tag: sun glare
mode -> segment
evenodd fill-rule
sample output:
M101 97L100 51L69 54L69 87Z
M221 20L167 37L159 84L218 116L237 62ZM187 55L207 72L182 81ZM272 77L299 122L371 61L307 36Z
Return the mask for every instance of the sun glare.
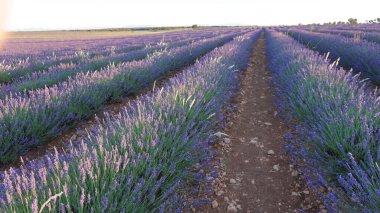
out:
M8 10L9 3L8 0L0 0L0 46L2 45L6 38L6 33L5 29L7 20Z

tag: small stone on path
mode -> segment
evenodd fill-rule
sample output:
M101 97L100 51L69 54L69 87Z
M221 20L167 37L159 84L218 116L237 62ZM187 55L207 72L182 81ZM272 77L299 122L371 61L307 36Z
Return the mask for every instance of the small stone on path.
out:
M295 177L296 176L298 175L298 172L296 171L292 171L291 176Z
M229 144L231 141L231 139L229 138L225 138L223 139L224 143Z
M258 138L256 137L253 138L252 137L249 143L253 144L257 144L258 142Z
M227 212L237 212L237 209L234 204L230 203L227 208Z
M291 195L294 196L300 196L300 193L296 192L292 192Z
M224 136L228 137L228 135L222 132L216 132L218 133L213 134L219 138L222 138L220 137Z
M218 203L215 199L212 203L212 208L214 209L218 207Z

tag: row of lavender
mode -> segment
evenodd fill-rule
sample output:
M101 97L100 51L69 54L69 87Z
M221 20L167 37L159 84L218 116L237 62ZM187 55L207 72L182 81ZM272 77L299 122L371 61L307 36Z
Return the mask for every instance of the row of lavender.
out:
M227 31L233 30L232 28L226 29L228 28L204 28L206 29L179 31L135 36L128 36L105 38L68 39L63 40L49 39L45 40L37 39L9 39L0 50L0 61L6 60L8 57L11 61L15 58L21 59L29 57L42 57L40 59L54 55L59 56L70 55L78 51L78 48L84 50L91 52L105 53L111 48L115 47L116 51L120 48L127 47L131 45L143 45L149 42L157 43L163 40L171 42L183 39L187 37L191 37L195 36L201 32L210 31L208 32Z
M117 65L126 62L136 60L141 60L154 53L162 51L165 49L170 49L192 43L212 36L200 34L198 37L192 37L172 43L161 43L157 45L136 50L112 55L105 57L99 57L88 59L84 59L77 63L60 64L56 66L50 66L47 71L34 72L15 80L11 83L1 85L0 98L5 96L12 92L13 93L26 91L45 87L45 86L49 87L66 80L70 77L75 77L78 73L100 71L110 65ZM13 77L20 74L20 72L11 72ZM26 72L22 72L22 74L26 74Z
M377 92L374 92L356 76L332 65L322 56L306 48L302 45L284 34L272 31L266 32L268 45L268 56L270 60L270 67L273 72L273 79L277 88L276 92L279 99L279 105L284 113L301 122L296 134L288 134L289 143L287 148L296 160L300 160L303 165L303 170L311 186L323 196L331 212L335 212L339 210L343 212L380 212L380 170L378 166L380 162L380 104Z
M164 47L164 45L156 45L152 46L145 47L141 46L133 46L123 49L121 53L111 53L108 55L101 55L93 54L91 57L89 53L82 52L62 57L57 57L53 59L50 58L36 62L28 62L17 64L20 66L9 66L9 69L3 70L0 76L0 82L4 82L3 86L8 86L14 82L18 83L20 81L26 81L32 78L38 78L42 75L45 75L51 73L59 73L80 71L82 72L94 70L99 70L105 67L112 62L125 62L131 60L138 60L144 58L149 53L151 53ZM176 45L176 42L172 43Z
M63 66L67 66L78 65L82 63L91 63L91 61L97 61L106 60L110 57L116 54L116 50L111 50L104 54L100 54L96 52L89 52L85 50L79 50L71 54L67 54L63 56L55 56L57 55L38 57L38 56L31 58L29 57L24 60L17 59L17 56L10 56L14 61L7 62L5 61L2 62L0 68L0 82L5 83L10 83L18 79L30 74L38 72L47 72L51 70L55 70L59 69ZM142 45L130 45L126 47L118 50L119 54L143 49L145 47ZM101 51L103 50L100 45L97 51Z
M52 52L52 55L47 56L43 55L32 56L28 56L24 59L20 59L19 60L20 56L6 56L7 59L2 61L0 64L0 83L9 83L16 79L20 78L31 73L38 72L49 71L49 69L56 69L63 65L69 65L74 64L74 65L85 62L92 59L103 59L108 57L116 53L115 49L111 49L105 53L92 52L86 51L88 50L77 49L77 51L70 54L65 54L61 56L57 56L55 52ZM123 53L135 50L143 49L145 47L142 45L133 45L131 44L126 47L118 49L118 52ZM103 49L100 45L98 51L103 51Z
M380 42L380 32L367 32L363 31L347 30L339 30L331 29L327 30L323 29L314 29L313 31L321 32L322 33L326 33L344 36L347 37L357 39L363 39L367 41L374 42L379 44Z
M327 29L334 30L347 30L354 31L373 32L380 32L380 24L358 24L354 25L322 25L306 26L302 26L298 28L304 29L312 27L317 28L324 29L329 30Z
M132 44L128 39L124 39L128 42L117 47L112 48L108 51L107 51L104 43L98 44L97 48L90 51L76 48L75 51L71 50L69 51L63 50L58 52L54 52L53 55L47 55L44 53L28 56L27 59L22 60L18 59L22 56L13 55L9 56L2 55L1 57L5 58L1 65L0 82L10 82L33 72L55 70L59 69L62 64L65 65L77 65L83 63L82 67L92 69L90 68L95 68L107 63L110 59L116 60L116 59L120 60L126 52L135 51L139 50L143 53L144 49L154 49L154 47L159 48L169 42L172 43L179 43L185 40L205 38L209 38L215 35L217 32L222 33L225 29L216 30L210 29L211 30L195 31L197 32L187 31L180 36L169 34L170 36L164 34L159 36L151 37L146 37L142 36L138 39L134 39ZM33 50L26 50L31 52L31 55ZM158 39L166 39L166 41Z
M348 69L352 68L355 73L361 73L362 77L370 79L374 84L379 85L380 83L380 45L362 40L358 40L353 38L349 38L337 35L328 34L313 32L309 32L301 30L291 30L283 30L281 31L286 32L295 39L313 49L323 54L329 53L329 56L334 60L340 59L339 62L344 68Z
M209 39L205 39L185 46L159 52L143 60L124 63L117 66L111 66L100 72L84 73L80 73L73 79L60 83L49 88L33 90L28 93L28 96L18 94L7 96L2 100L0 100L0 163L8 163L30 148L36 145L47 142L78 121L92 115L95 112L107 102L118 99L124 95L136 93L149 84L169 73L170 71L179 69L193 62L199 57L212 49L229 41L235 36L228 34ZM241 34L240 30L237 30L235 34Z
M31 161L20 169L11 169L1 174L3 179L0 185L0 208L5 212L87 212L162 212L181 211L181 207L188 205L182 196L188 186L187 182L199 179L191 170L200 162L207 163L210 156L208 149L210 143L215 139L213 133L223 115L223 107L237 86L238 72L247 66L248 58L253 42L260 35L258 31L240 36L223 46L212 51L178 75L172 78L159 90L135 100L117 116L106 115L104 120L99 122L97 127L90 131L87 138L79 145L69 147L68 152L51 154L40 160ZM204 179L210 181L212 177Z

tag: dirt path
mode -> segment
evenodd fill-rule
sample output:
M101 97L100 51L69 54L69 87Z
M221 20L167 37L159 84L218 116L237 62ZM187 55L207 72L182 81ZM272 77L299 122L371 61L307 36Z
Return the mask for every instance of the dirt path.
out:
M214 187L216 191L212 204L201 211L206 212L294 212L298 209L303 209L308 212L315 212L322 208L307 188L301 176L294 170L283 148L283 135L290 130L277 116L277 112L273 100L274 91L268 83L271 78L267 66L267 61L265 53L266 46L263 33L254 45L248 69L242 76L240 93L233 101L238 110L235 117L231 118L228 126L222 131L229 136L222 136L219 144L222 175L218 178Z

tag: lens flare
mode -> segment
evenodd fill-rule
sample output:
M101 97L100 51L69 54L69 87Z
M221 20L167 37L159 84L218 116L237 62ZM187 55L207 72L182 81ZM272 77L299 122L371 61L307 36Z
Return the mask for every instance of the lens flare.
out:
M6 25L8 12L9 2L8 0L0 0L0 46L2 45L6 38L6 33L5 29Z

